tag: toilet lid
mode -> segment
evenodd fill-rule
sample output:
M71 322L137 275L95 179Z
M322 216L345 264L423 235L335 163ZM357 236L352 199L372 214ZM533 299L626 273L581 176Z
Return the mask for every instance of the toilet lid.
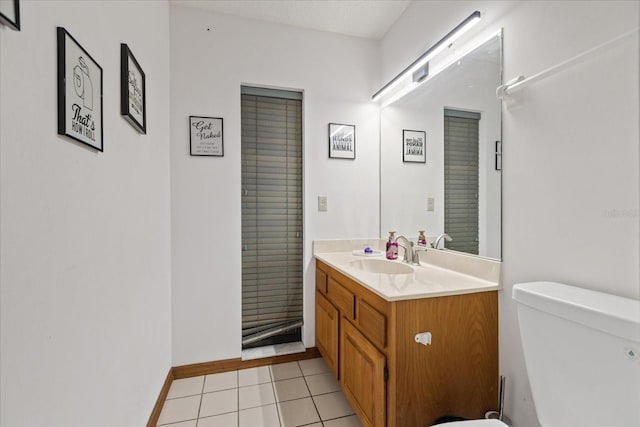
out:
M478 420L459 421L442 424L439 426L446 427L508 427L507 425L499 420L495 419L480 419Z

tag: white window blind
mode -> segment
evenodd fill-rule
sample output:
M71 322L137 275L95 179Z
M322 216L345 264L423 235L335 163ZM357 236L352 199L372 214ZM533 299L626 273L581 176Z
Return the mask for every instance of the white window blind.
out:
M478 220L479 208L478 204L479 180L479 121L481 117L479 113L445 109L444 116L444 142L445 160L444 164L445 198L445 232L449 234L453 240L445 243L447 248L473 254L478 254L478 235L479 231Z
M301 327L303 315L302 284L303 251L302 178L302 93L246 87L242 86L241 100L242 235L242 311L243 345Z

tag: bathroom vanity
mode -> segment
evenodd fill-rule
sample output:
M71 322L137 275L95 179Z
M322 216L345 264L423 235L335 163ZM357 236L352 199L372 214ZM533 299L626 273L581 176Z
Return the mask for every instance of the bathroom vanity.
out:
M314 241L316 265L315 317L316 345L340 383L344 393L365 427L430 427L439 417L452 416L477 419L498 408L498 296L501 262L486 257L500 258L502 250L501 227L501 128L501 104L494 91L502 82L502 30L475 40L460 41L448 46L445 54L430 58L424 76L415 81L416 73L405 76L414 83L410 92L399 91L382 102L380 121L380 237L394 229L406 239L418 235L418 230L427 230L426 240L437 243L436 236L446 232L453 240L444 245L451 250L429 250L420 253L420 265L414 266L364 253L363 244L371 244L384 252L384 241ZM424 156L416 159L398 144L402 135L403 147L416 143L424 149ZM398 183L421 183L417 185L404 185L399 192Z
M497 293L499 286L500 262L433 250L420 255L427 260L419 266L410 266L399 261L388 261L381 257L374 258L355 256L352 251L314 242L314 255L316 259L315 294L316 345L330 369L339 381L343 391L364 426L377 427L401 427L430 426L438 417L454 415L469 418L483 418L486 411L498 409L498 320ZM416 341L416 333L431 333L431 343L426 345Z

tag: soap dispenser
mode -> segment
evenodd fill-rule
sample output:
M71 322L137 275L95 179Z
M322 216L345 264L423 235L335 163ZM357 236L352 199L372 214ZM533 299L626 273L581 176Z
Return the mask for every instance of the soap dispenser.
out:
M396 242L394 237L395 233L394 231L390 232L389 233L389 239L387 243L386 244L386 258L390 260L396 260L398 257L398 243Z
M426 232L424 230L420 230L419 233L418 239L417 240L417 244L420 246L427 246L427 241L424 233Z

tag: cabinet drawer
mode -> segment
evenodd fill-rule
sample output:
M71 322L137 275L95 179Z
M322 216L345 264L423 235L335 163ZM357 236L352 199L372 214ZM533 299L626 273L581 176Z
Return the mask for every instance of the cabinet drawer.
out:
M338 282L331 277L329 277L327 281L327 295L329 299L340 311L342 315L350 319L354 319L354 314L355 296Z
M327 292L327 274L323 271L317 268L316 269L316 275L315 279L316 285L316 289L320 292L324 294L328 293Z
M387 321L386 316L378 311L361 298L357 298L357 325L363 334L376 345L380 348L385 348L387 344L386 340L387 332Z

